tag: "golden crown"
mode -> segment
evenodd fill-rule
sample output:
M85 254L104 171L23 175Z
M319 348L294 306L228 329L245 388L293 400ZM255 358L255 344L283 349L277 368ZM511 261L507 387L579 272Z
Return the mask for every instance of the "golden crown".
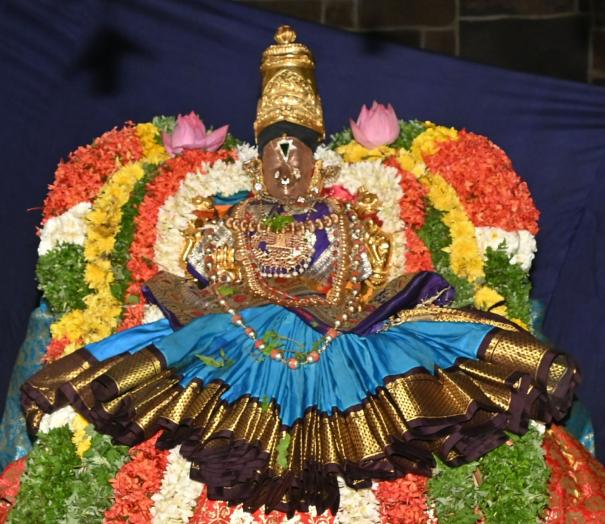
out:
M257 108L257 116L254 126L256 138L267 127L277 122L284 121L304 126L315 131L325 138L323 115L321 100L317 92L314 70L315 66L311 52L305 45L295 42L297 33L290 27L285 25L278 28L274 38L276 43L270 46L264 51L261 64L262 92Z

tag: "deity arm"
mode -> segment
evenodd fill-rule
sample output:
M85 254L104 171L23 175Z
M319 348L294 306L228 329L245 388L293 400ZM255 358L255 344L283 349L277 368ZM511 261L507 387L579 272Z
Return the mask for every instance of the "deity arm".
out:
M364 301L368 301L381 289L387 284L389 267L392 254L392 239L372 218L379 210L379 201L376 195L370 192L363 185L358 191L358 199L354 207L357 214L363 222L363 231L364 257L367 267L363 280L362 293Z
M197 218L184 233L185 239L185 245L181 255L181 264L186 273L199 282L207 283L210 272L221 275L230 281L239 281L239 271L236 264L234 242L232 232L225 224L224 220L219 217L209 198L200 198L197 202L199 206L197 213Z

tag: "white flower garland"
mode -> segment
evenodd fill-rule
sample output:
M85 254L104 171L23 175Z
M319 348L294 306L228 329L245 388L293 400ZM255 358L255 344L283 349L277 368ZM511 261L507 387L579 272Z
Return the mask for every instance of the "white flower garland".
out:
M370 160L354 163L343 163L337 178L333 181L333 185L341 185L353 194L357 193L360 187L364 186L367 190L375 194L381 203L381 207L377 215L383 223L382 228L385 232L391 234L393 239L391 264L389 270L389 275L391 279L403 274L405 270L406 239L404 222L400 219L400 208L399 203L404 195L400 183L400 175L395 168L384 165L381 160Z
M377 524L381 524L380 506L373 489L366 489L356 490L349 487L345 484L344 480L339 477L338 481L340 492L340 502L339 509L334 520L334 524L346 524L350 523Z
M72 407L68 405L52 413L44 415L40 421L39 432L46 433L53 429L59 428L65 426L72 428L72 426L77 414Z
M185 275L180 263L180 255L184 246L183 233L194 219L196 206L194 202L196 197L208 197L218 193L228 196L244 190L251 190L251 181L243 170L241 158L233 162L216 161L213 165L204 164L200 172L190 173L185 177L176 193L167 199L158 212L157 239L154 247L155 261L161 269L180 276ZM342 162L341 156L327 148L319 148L316 154L316 158L323 160L326 165L341 165L341 171L331 185L341 185L354 194L363 186L375 193L383 205L377 215L383 222L382 229L393 236L393 251L390 270L390 277L395 278L404 272L406 243L405 226L400 217L399 202L404 195L400 185L400 176L395 168L383 165L380 160L368 161L349 164ZM250 146L241 146L241 155L247 159L253 158L257 151Z
M160 308L156 305L146 304L144 307L144 311L142 323L145 324L151 323L155 321L163 319L165 317Z
M155 504L151 509L152 520L153 524L167 524L188 523L193 516L197 501L201 494L204 484L190 479L190 463L180 455L180 445L171 450L168 456L168 463L163 478L160 490L151 497Z
M49 219L40 231L40 243L38 247L38 255L42 256L62 243L68 243L83 246L85 241L87 225L85 219L92 206L90 202L82 202L72 207L61 215Z
M475 232L478 246L482 255L485 256L488 247L496 250L503 242L507 253L510 257L510 264L519 264L524 271L529 271L537 249L535 237L528 230L522 230L510 232L497 227L476 227Z

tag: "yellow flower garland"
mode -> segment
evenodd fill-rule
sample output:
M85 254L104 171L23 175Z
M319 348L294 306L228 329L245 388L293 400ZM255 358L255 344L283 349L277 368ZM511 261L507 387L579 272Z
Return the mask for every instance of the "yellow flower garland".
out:
M145 161L149 163L153 163L158 164L166 160L170 156L162 145L158 143L157 139L159 135L159 130L153 123L144 123L136 125L136 132L140 139L143 146Z
M84 252L86 262L85 279L92 292L84 300L86 308L69 312L51 326L51 333L54 339L68 338L69 342L65 349L65 354L72 352L83 344L94 342L110 336L117 326L122 309L122 304L116 300L111 291L110 286L113 281L110 258L121 223L122 215L122 207L126 204L135 185L144 176L143 163L160 162L168 156L164 148L155 141L159 131L153 124L139 124L136 129L144 148L144 158L138 162L126 165L117 170L106 182L93 204L93 208L86 217L87 231Z
M75 445L77 454L81 457L91 448L91 439L87 431L89 424L80 414L77 413L70 425L73 433L72 440L73 444Z
M337 153L341 155L346 163L354 163L362 161L382 158L383 159L395 155L397 151L390 147L384 145L372 149L368 149L355 141L353 141L348 144L340 146L336 149Z
M121 208L126 203L135 184L144 174L141 162L123 166L110 177L95 200L93 208L86 217L88 227L84 249L86 263L85 280L93 292L84 299L86 310L74 310L64 316L56 323L51 326L51 333L54 338L68 337L70 343L65 350L65 354L75 350L79 345L93 342L111 335L117 324L121 311L121 305L111 293L110 285L113 280L110 257L115 243L115 237L119 230L122 215Z

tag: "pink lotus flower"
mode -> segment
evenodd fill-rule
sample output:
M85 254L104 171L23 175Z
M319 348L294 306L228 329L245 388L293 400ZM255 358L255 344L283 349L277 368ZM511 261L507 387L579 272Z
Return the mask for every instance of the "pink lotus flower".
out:
M178 115L176 125L172 133L169 134L164 132L162 136L164 146L168 153L174 155L180 153L185 149L198 149L213 152L220 148L226 138L229 125L223 126L207 134L206 128L204 124L197 114L193 112L185 116Z
M350 118L350 123L354 138L360 144L369 149L393 143L399 135L400 129L398 120L392 105L385 106L374 101L370 110L364 104L358 117L356 123Z

